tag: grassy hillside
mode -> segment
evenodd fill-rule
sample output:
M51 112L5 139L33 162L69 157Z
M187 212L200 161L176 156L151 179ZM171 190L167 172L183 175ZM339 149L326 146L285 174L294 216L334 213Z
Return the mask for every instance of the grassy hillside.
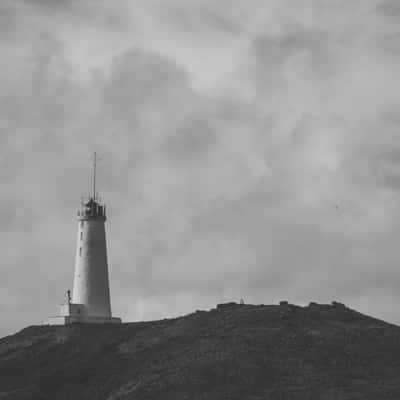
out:
M302 307L290 305L229 305L206 312L200 311L180 318L141 323L129 323L118 326L73 325L61 327L47 326L33 326L0 340L0 399L69 400L124 400L237 399L272 399L373 400L400 399L400 328L366 316L337 304Z

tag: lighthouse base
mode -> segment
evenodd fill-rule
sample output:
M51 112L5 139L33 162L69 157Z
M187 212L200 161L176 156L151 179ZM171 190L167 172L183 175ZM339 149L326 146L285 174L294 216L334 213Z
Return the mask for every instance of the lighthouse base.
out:
M119 324L123 321L119 318L108 316L101 316L89 315L86 308L83 304L71 303L66 304L62 304L60 307L60 312L58 316L53 316L48 318L47 324L52 325L66 325L75 323L90 324Z
M55 316L48 318L48 325L65 325L77 323L88 324L118 324L122 323L121 318L111 317L107 317L85 316Z

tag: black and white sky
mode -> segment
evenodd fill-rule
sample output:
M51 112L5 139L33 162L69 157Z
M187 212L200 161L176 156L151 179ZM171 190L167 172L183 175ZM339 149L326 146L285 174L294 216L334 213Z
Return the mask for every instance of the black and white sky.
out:
M253 303L274 303L285 299L297 303L341 301L365 313L400 324L400 60L400 2L396 0L34 0L0 0L0 222L1 252L0 275L0 337L54 315L72 284L77 223L76 214L81 198L90 190L90 154L96 150L102 158L99 168L99 189L108 209L107 229L113 313L127 321L164 318L213 307L218 302L243 300Z

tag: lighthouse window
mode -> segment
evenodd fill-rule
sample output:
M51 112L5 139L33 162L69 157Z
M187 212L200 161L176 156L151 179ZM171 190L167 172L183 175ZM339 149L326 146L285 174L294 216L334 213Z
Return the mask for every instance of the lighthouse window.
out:
M83 228L84 224L84 221L81 221L80 226L81 224L81 228Z
M80 246L79 251L79 256L82 256L82 249Z
M80 239L81 241L83 237L83 233L81 230L80 235Z

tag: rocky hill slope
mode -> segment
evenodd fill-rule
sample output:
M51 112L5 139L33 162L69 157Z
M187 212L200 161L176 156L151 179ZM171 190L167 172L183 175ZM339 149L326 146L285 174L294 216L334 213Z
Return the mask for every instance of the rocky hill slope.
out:
M361 314L336 303L332 305L311 305L305 308L287 304L277 305L225 305L207 312L201 311L179 318L151 322L129 323L116 326L73 325L60 327L48 326L33 326L0 340L0 399L59 400L122 400L239 399L258 399L379 400L400 399L400 328Z

